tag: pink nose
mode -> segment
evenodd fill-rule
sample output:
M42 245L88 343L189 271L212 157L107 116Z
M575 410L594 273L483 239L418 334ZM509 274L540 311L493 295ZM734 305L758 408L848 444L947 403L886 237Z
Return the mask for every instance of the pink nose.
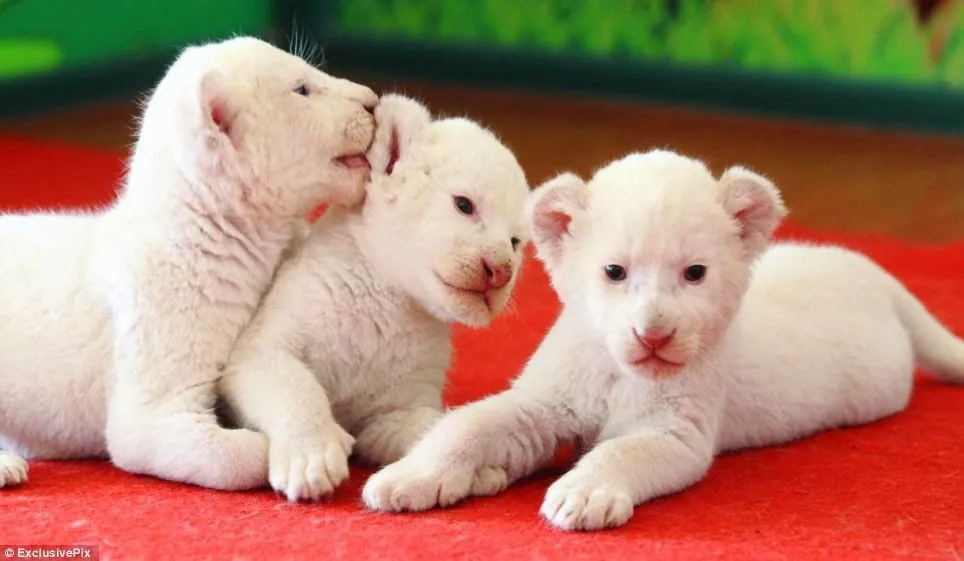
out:
M641 336L634 329L634 334L642 345L654 351L662 348L669 344L676 332L675 329L667 334L662 331L652 330L648 330Z
M511 281L513 269L509 263L495 264L483 259L482 264L486 279L488 289L500 289L504 287Z

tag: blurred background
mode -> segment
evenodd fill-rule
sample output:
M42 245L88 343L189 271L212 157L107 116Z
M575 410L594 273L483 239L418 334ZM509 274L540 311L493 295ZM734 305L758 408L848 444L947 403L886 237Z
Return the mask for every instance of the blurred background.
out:
M124 151L130 143L136 100L154 84L181 46L239 34L255 34L300 53L313 52L327 71L369 84L379 91L398 91L419 97L439 113L470 116L493 128L517 154L533 185L564 169L584 174L630 151L665 146L706 160L715 171L740 162L772 177L784 191L794 222L815 228L878 233L924 243L964 239L964 0L137 0L0 0L0 134Z

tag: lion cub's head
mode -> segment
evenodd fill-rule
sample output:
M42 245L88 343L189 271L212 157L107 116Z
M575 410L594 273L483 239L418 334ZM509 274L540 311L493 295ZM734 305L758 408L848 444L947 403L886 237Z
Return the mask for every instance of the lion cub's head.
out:
M438 319L476 326L485 326L506 306L516 281L529 233L524 212L529 192L526 176L512 153L490 131L464 118L434 120L423 105L399 95L384 96L375 112L377 131L369 156L374 170L362 211L380 250L383 268L391 273L391 281L402 287Z
M230 211L230 204L238 202L254 206L266 215L301 216L323 203L354 205L362 199L371 169L365 156L374 134L373 110L379 99L369 88L325 74L299 58L256 38L242 37L185 49L171 66L146 104L130 170L146 178L135 186L151 185L150 177L162 168L174 166L200 197Z
M742 167L731 167L717 180L701 162L672 152L658 150L640 154L631 154L599 170L587 184L573 174L563 174L535 190L530 213L535 245L564 304L584 312L588 324L604 338L610 351L625 372L658 376L673 374L717 340L730 323L747 288L753 263L766 247L772 233L786 212L778 191L770 181Z

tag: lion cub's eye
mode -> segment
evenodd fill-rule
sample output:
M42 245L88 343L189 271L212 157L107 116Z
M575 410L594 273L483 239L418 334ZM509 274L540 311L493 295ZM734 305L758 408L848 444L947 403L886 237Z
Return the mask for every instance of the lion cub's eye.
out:
M697 283L701 281L705 278L706 270L706 266L698 264L692 265L686 268L683 275L686 281L693 283Z
M514 251L518 250L519 244L520 246L521 240L520 239L516 237L512 237L510 241L513 251Z
M625 268L619 265L612 264L604 266L604 271L606 275L611 281L618 282L623 281L626 277L626 273Z
M466 197L462 196L454 196L453 199L454 204L458 211L467 216L472 216L475 212L475 208L474 204L471 200Z
M293 90L293 92L299 95L304 96L308 96L308 90L306 85L305 84L301 84Z

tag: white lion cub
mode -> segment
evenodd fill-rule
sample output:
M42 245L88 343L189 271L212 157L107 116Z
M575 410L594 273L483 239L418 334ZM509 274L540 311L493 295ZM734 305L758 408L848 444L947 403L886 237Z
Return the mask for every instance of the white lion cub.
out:
M256 431L220 429L212 412L218 378L238 334L251 317L299 223L319 203L358 204L370 174L365 154L373 137L376 96L369 88L323 74L301 59L254 38L239 38L185 49L163 77L147 103L123 188L112 207L94 213L9 215L0 218L0 274L5 297L0 300L0 449L0 487L22 483L28 474L22 457L57 459L108 456L121 469L219 489L242 489L262 485L267 475L267 440Z
M562 175L537 189L531 209L534 243L564 307L559 319L509 390L447 413L403 459L373 475L363 489L368 507L383 511L421 510L451 504L467 496L492 494L542 466L562 440L575 440L586 452L572 469L549 488L540 513L557 528L589 530L624 525L636 505L700 481L718 452L781 443L825 429L869 422L905 409L910 395L915 359L944 380L964 383L964 343L942 327L898 281L864 256L840 248L782 244L767 249L769 237L786 212L776 189L768 180L741 167L731 167L717 181L702 163L664 150L626 156L599 171L587 186L573 174Z
M397 460L442 413L441 393L451 356L450 323L485 326L505 307L514 286L528 236L525 208L530 189L515 156L489 131L466 119L431 120L429 112L417 102L397 95L383 96L375 114L378 129L369 157L374 168L364 204L359 210L330 210L314 226L307 241L281 268L268 296L235 348L220 387L231 420L266 433L270 443L270 485L292 501L325 499L348 475L348 457L352 451L377 466Z

